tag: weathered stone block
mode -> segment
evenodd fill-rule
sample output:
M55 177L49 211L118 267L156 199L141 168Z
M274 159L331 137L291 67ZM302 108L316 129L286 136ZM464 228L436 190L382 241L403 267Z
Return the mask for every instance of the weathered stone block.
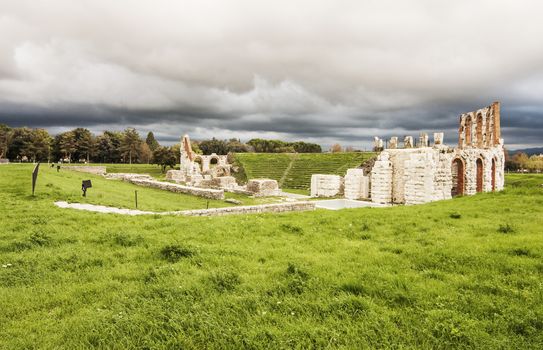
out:
M343 193L343 184L342 177L338 175L318 174L313 174L311 178L311 197L332 197L337 196Z
M253 193L253 195L258 197L269 196L276 196L280 193L277 181L272 179L252 179L247 182L247 190Z

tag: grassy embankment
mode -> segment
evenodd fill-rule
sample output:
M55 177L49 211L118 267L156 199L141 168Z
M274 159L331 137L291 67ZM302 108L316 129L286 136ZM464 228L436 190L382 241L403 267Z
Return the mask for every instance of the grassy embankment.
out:
M126 349L159 348L408 348L539 349L543 347L543 175L508 175L507 190L410 207L377 208L204 218L157 216L133 217L58 209L51 204L55 200L79 197L80 175L41 173L36 197L29 196L31 166L0 166L0 264L0 349L100 347ZM129 184L96 179L95 197L103 188L103 199L124 203L116 189ZM156 201L174 201L166 194Z
M356 152L351 153L301 154L266 154L244 153L236 154L236 162L243 167L247 178L257 178L261 177L274 179L278 181L281 188L288 190L295 190L295 192L307 194L309 192L311 176L313 174L330 174L345 175L347 169L357 167L376 154L372 152Z

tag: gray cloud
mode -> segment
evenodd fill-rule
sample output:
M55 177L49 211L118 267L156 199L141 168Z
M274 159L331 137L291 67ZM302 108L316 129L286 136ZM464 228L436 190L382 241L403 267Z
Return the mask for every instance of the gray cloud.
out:
M118 0L71 1L67 0L5 0L0 5L0 110L0 123L45 127L54 132L77 126L85 126L96 132L133 126L144 132L152 129L162 142L175 142L183 132L190 132L193 137L278 137L288 139L303 139L327 145L336 142L368 148L372 136L415 135L420 131L445 131L447 142L455 143L458 114L502 100L502 135L513 148L543 144L543 116L543 47L540 43L543 25L538 17L543 8L539 1L469 1L439 2L424 0L406 2L392 1L230 1Z

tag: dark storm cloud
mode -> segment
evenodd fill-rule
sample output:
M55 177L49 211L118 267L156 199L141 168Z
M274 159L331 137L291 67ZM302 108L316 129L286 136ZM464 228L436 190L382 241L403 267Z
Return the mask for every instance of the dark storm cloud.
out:
M54 132L77 126L87 127L96 132L106 129L121 130L132 125L143 133L150 130L163 142L176 142L182 133L189 132L193 138L221 137L274 137L288 139L302 139L327 145L335 142L368 147L374 134L384 138L444 130L446 142L455 143L459 114L486 106L495 100L502 100L502 132L507 144L518 146L541 145L543 126L543 47L540 43L543 26L538 17L543 8L539 1L469 1L439 2L426 0L410 1L286 1L264 2L239 0L190 2L169 0L70 1L66 0L6 0L0 7L0 123L44 127Z

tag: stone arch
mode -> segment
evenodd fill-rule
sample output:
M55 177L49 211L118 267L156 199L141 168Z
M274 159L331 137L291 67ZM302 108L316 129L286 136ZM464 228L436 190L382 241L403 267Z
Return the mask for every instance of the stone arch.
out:
M451 170L452 176L452 181L451 194L453 197L463 195L465 191L465 163L463 159L457 156L452 162Z
M478 193L483 192L484 180L484 165L482 157L478 157L476 161L476 192Z
M491 165L491 188L493 192L495 191L496 187L496 159L494 158L492 158Z
M483 146L483 118L481 113L480 112L477 116L476 121L476 141L477 147L482 148Z
M465 142L467 146L471 146L472 144L472 119L470 115L469 114L466 118L465 123L465 128L464 126L465 132Z
M210 168L213 168L220 164L220 160L218 156L211 156L209 160L209 164Z

